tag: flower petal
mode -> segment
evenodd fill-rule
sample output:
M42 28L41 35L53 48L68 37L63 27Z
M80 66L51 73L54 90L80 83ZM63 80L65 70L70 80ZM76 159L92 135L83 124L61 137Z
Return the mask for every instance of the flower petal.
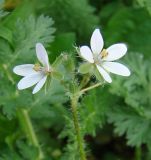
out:
M19 65L13 68L13 72L18 75L23 76L31 75L32 74L37 73L34 69L33 70L34 66L33 64L25 64L23 65Z
M38 73L27 76L21 79L18 84L18 89L20 90L28 88L34 85L41 80L44 76L44 74L40 72L38 72Z
M42 88L46 81L47 77L48 76L44 76L37 84L33 90L33 92L31 93L35 94L36 93Z
M111 77L110 76L101 66L97 65L96 65L98 70L102 76L105 80L106 81L109 83L113 82L112 81Z
M49 71L49 62L48 55L44 47L41 43L37 43L36 46L36 52L38 60L45 66L46 66Z
M93 33L90 41L91 47L92 50L94 54L100 54L103 47L104 43L102 36L99 30L100 29L95 29Z
M87 46L83 46L81 47L80 48L80 53L82 57L86 60L91 63L94 63L94 61L92 53L89 47Z
M108 55L107 56L102 59L108 61L113 61L119 59L125 55L127 51L127 46L125 44L121 43L117 44L115 44L111 46L108 48L107 49Z
M106 70L112 73L123 76L130 76L130 71L125 65L115 62L104 62L102 65Z

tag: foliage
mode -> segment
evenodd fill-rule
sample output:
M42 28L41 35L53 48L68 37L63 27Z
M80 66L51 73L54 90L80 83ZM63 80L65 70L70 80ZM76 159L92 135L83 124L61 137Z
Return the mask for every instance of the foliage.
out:
M121 101L125 101L125 104L120 103L116 104L115 105L109 113L108 115L109 117L109 121L114 123L116 128L115 127L115 132L119 134L120 135L122 135L126 133L126 136L128 140L128 144L134 146L139 146L143 144L151 145L150 144L150 127L151 123L150 116L151 110L150 112L151 106L150 96L151 90L150 86L151 84L151 73L149 69L150 64L149 59L145 61L142 55L138 54L132 53L127 60L128 63L129 61L129 67L131 68L132 74L131 78L126 80L118 79L116 79L113 83L111 90L112 93L117 95L117 96L121 97ZM123 86L121 89L121 85Z
M43 12L49 15L54 19L55 19L55 24L57 27L57 33L68 32L75 32L77 35L79 41L84 40L88 41L90 34L96 25L98 25L98 18L93 14L94 12L94 8L88 4L87 0L82 0L79 2L75 0L69 0L71 1L65 0L51 0L48 4L48 0L45 0L41 2L42 4L39 4L39 8L41 8ZM45 2L46 5L44 5Z
M83 130L85 135L89 134L93 136L97 135L96 134L96 130L97 126L102 127L103 123L104 119L105 121L105 117L104 113L106 112L107 108L105 108L103 102L103 97L104 99L106 95L100 97L99 95L100 95L104 94L100 91L102 90L92 90L88 95L84 97L82 104L82 107L80 107L80 117L82 117L81 120L81 125L83 126Z
M47 44L51 42L53 39L51 38L53 38L51 34L54 32L54 28L50 28L53 23L52 19L48 18L49 17L40 16L36 21L34 17L30 16L27 21L23 22L21 21L17 21L16 28L14 29L18 29L13 31L14 35L12 36L12 40L15 48L14 50L10 48L10 44L6 41L8 37L4 38L6 39L1 39L1 45L3 45L6 47L0 47L5 50L1 50L0 55L1 53L1 59L2 65L1 63L2 71L1 76L3 80L1 83L2 88L1 89L1 104L3 104L3 109L4 113L10 116L13 115L13 111L15 111L16 105L21 106L25 106L32 102L32 97L27 98L28 100L29 101L25 101L24 105L22 102L26 95L27 97L31 94L25 93L23 97L15 88L15 79L13 74L12 76L12 66L17 63L20 63L20 61L25 62L23 58L23 57L27 55L27 60L31 61L31 60L34 56L33 52L33 48L38 38L40 42L43 42ZM15 101L16 101L16 103L12 103ZM12 34L12 32L9 33ZM10 38L9 41L11 41ZM10 59L10 61L7 60ZM14 104L15 106L12 105ZM6 108L4 107L7 106Z
M88 75L89 71L93 71L90 65L86 63L82 63L77 53L76 43L85 44L89 45L90 35L95 27L101 27L101 31L105 38L105 48L114 43L125 42L129 49L128 58L124 60L128 65L133 74L128 78L113 77L113 82L109 85L104 85L80 95L77 108L79 125L81 130L80 136L84 139L84 148L87 154L87 159L101 159L94 150L103 152L102 160L113 159L119 159L123 160L127 159L125 147L132 160L136 159L133 149L142 147L142 158L149 160L151 148L150 142L151 138L150 128L151 122L150 118L151 114L151 95L150 48L151 21L149 13L143 8L146 7L150 13L150 0L136 0L140 7L129 0L102 1L74 0L43 0L45 1L35 0L31 1L25 0L12 4L13 2L8 0L6 6L6 2L0 0L0 100L0 160L8 160L12 159L19 160L29 159L34 160L39 156L39 148L30 143L22 125L19 111L23 109L27 110L34 130L42 150L45 156L44 160L50 159L55 160L79 160L79 150L74 125L70 99L73 93L96 83L98 79L102 79L98 73L93 73L96 77ZM16 86L21 77L14 75L12 71L13 67L20 64L29 63L36 64L35 43L42 42L49 54L50 64L58 70L64 76L54 75L62 80L60 82L53 77L47 83L41 91L35 95L31 95L31 89L19 91ZM107 139L99 135L103 133L106 127L111 129L107 133ZM79 85L87 75L85 84ZM112 133L112 128L116 132L116 137ZM118 136L123 138L118 143ZM128 146L124 140L126 136ZM115 142L111 141L115 138ZM141 145L145 145L145 149ZM7 6L12 6L11 9ZM80 68L75 67L80 65ZM109 124L112 123L114 127ZM110 147L107 146L108 142ZM128 147L130 145L132 149ZM120 148L122 148L124 152Z
M105 6L103 8L100 12L100 21L102 25L102 32L104 33L106 42L106 46L108 46L116 42L121 42L121 41L126 43L131 51L136 52L142 53L146 56L144 57L149 57L150 49L150 29L151 21L150 16L146 11L146 10L130 6L127 6L122 3L118 3L116 0L115 2L111 2L109 3ZM137 40L140 39L140 41Z
M149 0L137 0L137 1L141 7L146 7L149 13L151 14L151 1Z
M70 115L72 114L68 113L68 116L65 116L66 124L67 124L66 126L59 136L61 138L69 137L68 138L68 143L66 147L64 148L64 152L65 152L61 159L62 160L69 159L73 160L71 159L75 160L73 159L79 159L79 155L78 151L76 138L75 133L73 121L71 121L72 116Z
M26 108L30 109L30 113L33 118L39 120L39 131L41 125L42 129L44 126L47 127L55 124L53 122L48 124L48 120L51 121L57 112L65 112L60 108L57 107L66 100L63 89L58 83L57 81L51 80L51 89L47 91L46 97L44 92L34 97L31 94L29 90L24 92L18 92L16 88L16 84L19 79L12 73L12 69L15 64L25 63L30 62L34 63L33 59L35 56L35 45L36 41L44 43L47 47L53 40L53 34L55 30L52 26L54 22L51 18L42 15L36 18L34 15L28 16L25 21L23 17L18 18L17 16L23 14L24 17L26 13L20 8L16 8L7 18L3 20L0 26L2 30L1 29L0 39L1 43L0 44L0 54L1 66L0 64L1 71L0 75L1 79L0 83L1 87L0 94L0 104L3 114L6 115L9 120L5 121L9 124L17 120L17 112L18 108ZM0 155L6 159L12 157L18 159L26 158L29 159L35 159L30 157L30 156L34 156L35 149L31 150L33 146L29 146L21 141L19 144L15 143L16 140L22 138L21 133L21 129L15 131L16 126L12 125L12 127L8 128L9 126L7 128L9 132L3 133L4 140L0 143L3 143L9 140L8 146L13 147L18 146L22 152L18 153L12 152L8 147L7 151L2 149ZM51 107L57 106L52 112ZM28 4L21 6L23 9ZM28 157L24 157L23 155L30 155ZM43 104L46 107L43 111ZM4 120L2 118L1 123L3 124ZM60 117L58 115L58 121L60 121ZM11 25L9 24L11 19ZM53 87L57 85L59 87ZM56 119L54 122L56 123ZM22 158L18 158L21 156Z

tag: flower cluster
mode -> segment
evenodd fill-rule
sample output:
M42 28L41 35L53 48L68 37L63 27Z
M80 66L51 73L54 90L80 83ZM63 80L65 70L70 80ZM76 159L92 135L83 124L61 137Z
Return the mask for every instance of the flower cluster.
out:
M100 29L95 29L92 35L90 42L91 49L87 46L81 46L80 49L80 53L81 57L96 68L102 76L106 82L110 83L113 81L112 80L109 73L111 72L112 73L123 76L129 76L130 72L128 68L124 65L114 61L119 59L125 55L127 51L127 48L125 44L121 43L115 44L106 49L103 49L104 43L102 36L99 30ZM18 85L18 89L20 90L28 88L34 86L32 85L36 85L33 90L33 94L37 93L44 85L46 81L48 76L51 75L51 74L53 70L49 62L48 56L46 51L44 47L41 43L37 43L36 46L36 51L37 57L41 65L39 64L25 64L14 67L13 71L18 75L23 76L23 78L19 81Z

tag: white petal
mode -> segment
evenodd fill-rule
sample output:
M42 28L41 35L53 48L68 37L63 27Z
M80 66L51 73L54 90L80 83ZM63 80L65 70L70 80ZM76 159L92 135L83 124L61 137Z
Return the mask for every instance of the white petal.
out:
M108 71L115 74L123 76L130 76L130 71L125 65L115 62L104 62L103 65L104 68Z
M37 43L36 46L36 52L38 60L45 66L46 66L49 71L49 62L48 55L44 47L41 43Z
M46 81L47 77L48 76L44 76L37 84L33 90L33 92L31 93L35 94L36 93L42 88Z
M127 51L127 46L125 44L119 43L120 44L115 44L111 46L108 48L107 49L108 54L105 58L104 56L104 60L111 61L113 61L119 59L125 55Z
M18 89L20 90L28 88L34 85L40 81L44 76L44 74L40 72L38 72L38 73L27 76L21 79L18 84Z
M106 81L109 83L113 82L112 81L112 80L109 74L101 67L97 65L96 64L97 68L102 76L105 80Z
M82 57L86 60L91 63L94 63L93 56L91 51L89 47L87 46L83 46L81 47L80 48L80 53Z
M94 54L100 54L103 47L104 43L102 36L99 30L100 29L95 29L93 33L90 41L91 47L92 50Z
M13 72L18 75L23 76L24 76L30 75L35 73L37 72L33 69L34 67L34 65L32 64L25 64L23 65L19 65L13 68Z

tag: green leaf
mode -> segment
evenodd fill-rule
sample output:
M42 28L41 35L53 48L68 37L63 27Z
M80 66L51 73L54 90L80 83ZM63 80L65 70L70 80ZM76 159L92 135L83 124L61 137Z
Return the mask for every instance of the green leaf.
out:
M62 53L67 53L65 52L71 53L69 52L73 51L73 46L75 45L76 39L75 34L73 33L62 33L64 34L60 34L56 36L54 41L50 47L51 52L52 54L51 53L51 57L50 61L53 62L55 60L56 56L58 56Z
M83 98L83 100L81 104L83 106L79 107L79 108L81 120L80 122L82 127L82 129L85 134L89 134L93 136L97 135L96 134L96 130L100 127L102 127L105 121L105 115L109 106L109 104L113 101L110 96L106 93L105 94L104 90L107 89L102 86L99 87L99 88L89 91L89 94ZM110 101L107 100L110 99Z
M13 136L13 133L14 135L17 127L16 121L14 120L9 120L5 117L0 114L0 135L1 139L0 140L0 144L3 144L3 146L6 140L9 136ZM6 128L8 129L3 129Z
M15 160L22 160L22 158L17 154L8 150L7 153L2 153L1 158L0 156L0 160L12 160L12 156Z
M150 135L151 133L150 124L151 126L151 118L150 120L151 114L151 86L151 79L150 64L150 60L144 60L143 55L139 54L132 53L127 57L126 62L129 67L131 71L131 76L126 79L118 77L114 78L110 89L111 93L120 97L120 101L116 104L112 106L108 113L108 117L109 121L110 122L114 123L115 127L115 132L119 134L120 136L126 134L126 137L128 141L127 143L132 146L140 146L143 144L147 144L148 146L151 139Z
M55 30L52 26L54 24L54 20L53 22L52 18L41 15L37 19L33 16L30 16L26 21L22 21L20 18L17 22L16 25L17 30L15 30L15 34L14 38L17 52L21 53L19 54L23 53L27 54L29 50L30 49L34 47L35 49L35 45L38 41L39 42L47 44L53 41L54 37L52 34L56 31Z
M99 19L94 13L95 9L89 4L87 0L81 0L80 3L76 0L63 0L65 1L59 0L51 0L48 4L48 0L43 0L45 1L38 0L39 4L40 2L42 7L43 6L42 10L39 11L47 14L45 15L49 15L55 19L55 24L57 28L57 33L60 33L75 32L77 36L79 41L84 42L85 39L87 41L89 38L90 34L94 28L98 25ZM71 45L75 45L75 42L74 44Z
M39 151L38 153L38 148L36 148L32 146L30 146L23 142L19 141L18 142L17 144L20 151L19 152L21 153L22 157L26 158L24 159L29 159L33 160L38 158L39 154L38 156Z
M149 0L137 0L137 1L141 7L145 7L151 15L151 1Z
M19 18L23 20L26 20L29 16L34 14L33 5L32 1L30 4L28 1L22 1L9 16L5 18L3 22L2 21L2 25L8 28L13 30L15 26L16 22Z
M2 26L0 26L0 37L4 38L6 40L11 44L13 43L13 38L12 31L6 27Z
M109 119L108 119L110 123L113 122L115 126L115 133L119 134L121 136L125 134L126 132L126 137L128 140L128 145L133 146L140 146L143 144L147 144L150 142L151 138L150 139L151 129L150 131L151 120L147 119L144 117L142 117L133 110L129 108L127 108L123 106L115 106L119 108L117 108L108 112Z
M105 16L106 25L103 27L107 28L104 30L104 34L106 38L106 45L107 47L115 43L116 42L121 42L121 40L128 45L128 49L131 51L135 52L142 53L147 57L150 57L150 54L151 50L150 45L151 37L149 36L151 33L151 28L150 30L151 23L151 19L149 14L144 9L136 7L121 5L123 4L117 4L119 5L119 9L118 10L114 9L117 8L113 6L114 10L109 16L108 14L106 18ZM105 13L109 10L111 9L109 7L108 10L101 10L100 15L106 14ZM107 7L108 5L112 6L112 2L105 7ZM138 41L138 39L141 39L141 41ZM117 6L116 4L113 5ZM142 22L143 20L143 24Z

